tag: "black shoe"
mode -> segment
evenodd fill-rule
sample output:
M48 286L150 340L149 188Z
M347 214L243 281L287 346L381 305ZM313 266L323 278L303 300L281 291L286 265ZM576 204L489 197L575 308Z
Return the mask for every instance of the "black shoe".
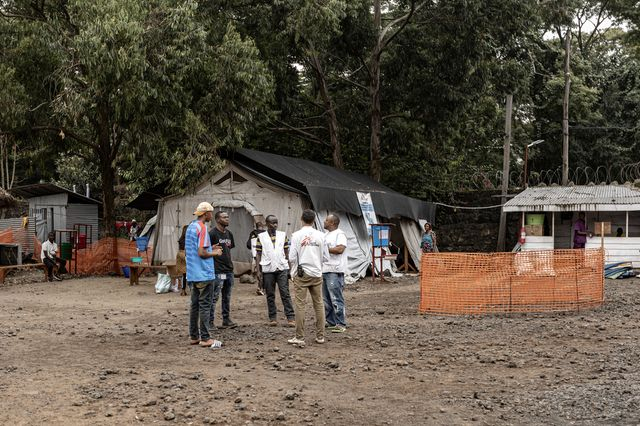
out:
M223 321L222 328L236 328L238 324L230 320L225 320L227 321Z

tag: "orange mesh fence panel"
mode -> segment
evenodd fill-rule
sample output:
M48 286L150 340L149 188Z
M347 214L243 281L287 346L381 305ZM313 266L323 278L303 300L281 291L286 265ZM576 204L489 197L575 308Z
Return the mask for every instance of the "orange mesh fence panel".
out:
M77 249L77 273L80 275L102 275L112 273L122 274L120 266L131 263L131 258L139 256L143 258L143 262L147 263L147 254L150 262L153 254L153 247L149 244L148 253L141 252L139 255L136 248L135 242L131 242L127 239L117 238L104 238L89 245L84 249ZM41 243L37 238L34 238L34 258L40 260ZM73 268L73 263L68 263L67 268L71 273L75 272ZM7 231L0 231L0 244L2 241L3 235ZM117 265L115 255L117 253Z
M117 238L104 238L82 249L78 249L78 274L83 275L97 275L110 273L112 272L121 273L121 271L116 269L116 264L114 254L116 253L114 245L117 245L117 258L118 268L122 265L131 263L131 258L139 256L143 258L143 262L147 263L147 255L150 262L153 254L153 247L149 245L147 253L141 252L139 255L136 248L135 242L131 242L127 239Z
M599 249L584 250L553 250L487 254L471 253L431 253L423 255L421 261L421 293L420 312L438 314L485 314L490 313L567 311L598 306L604 301L604 251Z
M11 228L7 228L7 229L0 231L0 243L5 244L12 244L15 242L14 237L13 231Z
M37 237L33 237L34 243L34 251L33 256L34 260L38 261L39 263L41 260L41 254L42 244L38 239Z

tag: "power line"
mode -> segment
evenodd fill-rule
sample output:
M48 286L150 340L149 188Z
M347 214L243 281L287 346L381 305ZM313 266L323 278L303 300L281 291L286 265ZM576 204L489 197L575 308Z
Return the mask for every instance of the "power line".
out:
M435 202L433 204L446 207L455 209L472 210L477 210L488 209L499 208L503 206L503 204L494 205L490 206L480 206L476 207L464 206L455 206L443 203Z

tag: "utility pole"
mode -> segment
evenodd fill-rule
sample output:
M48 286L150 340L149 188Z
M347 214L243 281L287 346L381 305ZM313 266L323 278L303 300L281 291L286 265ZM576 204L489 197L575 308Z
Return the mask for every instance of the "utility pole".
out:
M562 185L565 186L568 184L569 154L569 104L570 86L571 82L570 77L570 63L571 41L571 29L568 27L565 37L565 55L564 78L565 87L564 88L564 95L562 104L563 108L562 131L562 140L563 144L562 159Z
M501 203L503 206L506 202L506 198L508 190L509 182L510 149L511 141L511 127L513 103L513 95L509 94L506 98L505 131L505 135L503 149L503 169L502 180ZM503 252L505 248L506 220L506 214L501 206L501 208L497 248L497 252Z

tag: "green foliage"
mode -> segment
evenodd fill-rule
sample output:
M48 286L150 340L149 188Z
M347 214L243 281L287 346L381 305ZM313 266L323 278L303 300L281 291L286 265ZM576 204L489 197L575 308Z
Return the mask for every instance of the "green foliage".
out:
M7 132L23 125L27 109L28 102L28 98L25 90L21 83L16 79L16 73L14 69L5 64L0 63L0 92L0 131Z
M230 23L223 35L200 15L196 1L155 0L141 3L133 0L109 0L94 2L77 0L46 3L44 8L37 10L35 4L12 3L6 8L14 18L2 28L15 29L15 54L26 44L38 47L35 52L29 52L35 63L41 53L38 49L46 45L55 61L46 69L50 71L39 84L51 81L51 90L32 100L46 105L46 111L31 128L59 131L64 143L63 150L92 164L100 172L106 219L113 220L113 186L123 178L133 183L159 181L171 175L176 189L198 177L203 166L211 166L216 148L242 144L249 129L265 115L272 91L271 79L252 41L241 38ZM26 21L28 25L21 34L17 26ZM61 172L65 176L67 162L60 162ZM12 61L20 62L15 55L9 55Z
M107 197L114 186L126 186L131 193L170 179L173 192L186 191L221 166L219 150L242 146L331 163L328 103L336 117L345 168L366 174L370 159L370 57L375 41L371 0L209 0L201 2L190 0L106 0L92 3L82 0L10 0L2 3L0 62L0 130L12 133L24 148L19 163L20 179L56 178L67 185L93 179ZM561 164L561 124L564 84L563 39L571 27L572 37L570 111L570 167L622 164L640 160L640 16L634 0L568 0L560 2L529 0L453 0L426 2L384 50L381 59L381 79L383 182L402 192L423 198L444 196L451 191L466 188L479 172L493 178L502 168L505 95L514 94L512 169L519 173L524 146L536 138L546 141L531 151L531 170L554 169ZM383 2L383 25L406 13L409 1ZM600 16L608 19L594 32L585 23L588 18L597 23ZM59 157L54 170L49 159Z

